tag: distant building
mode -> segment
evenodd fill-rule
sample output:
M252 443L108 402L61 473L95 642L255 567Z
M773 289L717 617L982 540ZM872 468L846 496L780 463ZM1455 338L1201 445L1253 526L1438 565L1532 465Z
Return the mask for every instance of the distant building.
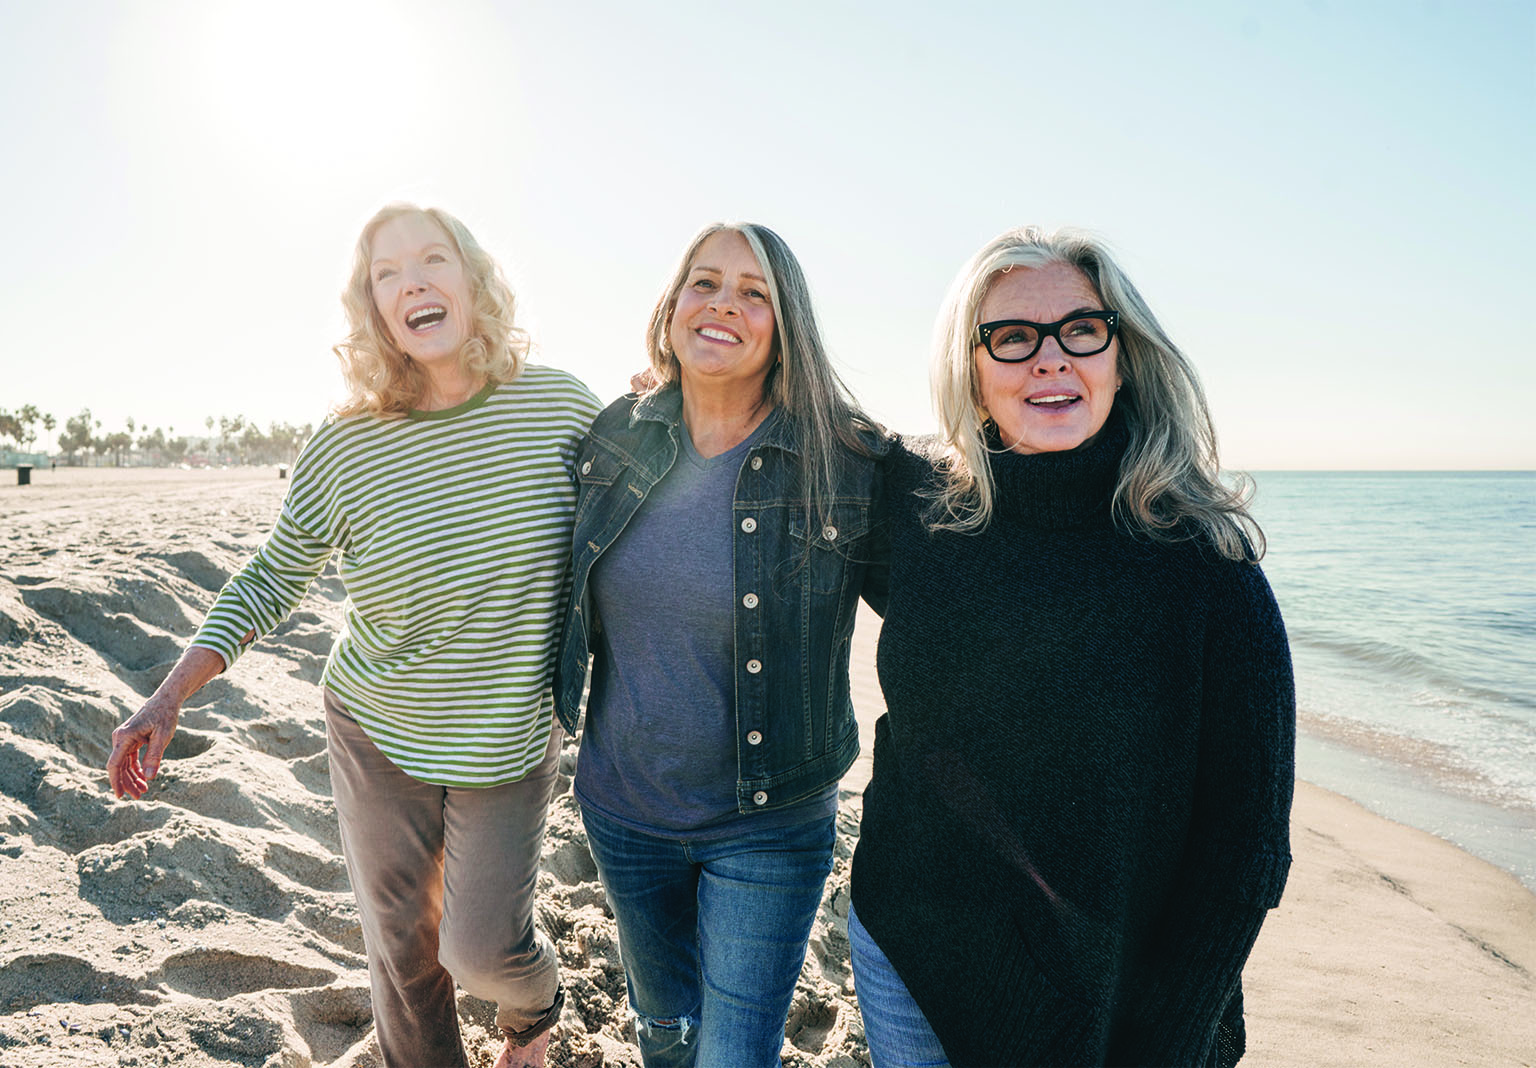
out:
M0 468L14 468L23 464L31 465L37 468L48 468L52 462L50 455L46 453L34 453L20 452L9 449L0 449Z

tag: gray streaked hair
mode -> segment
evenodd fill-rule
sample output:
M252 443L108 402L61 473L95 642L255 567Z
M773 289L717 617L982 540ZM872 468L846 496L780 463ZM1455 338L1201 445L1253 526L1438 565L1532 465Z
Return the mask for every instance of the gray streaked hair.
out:
M1264 535L1246 507L1253 491L1252 480L1240 475L1230 487L1221 480L1215 432L1203 390L1192 364L1171 340L1102 240L1087 232L1068 228L1049 233L1032 226L1007 231L992 240L970 259L953 282L936 323L930 380L943 440L943 482L932 503L928 521L932 528L968 532L985 528L993 512L995 492L983 430L983 407L974 357L980 307L996 277L1013 268L1036 269L1056 262L1080 270L1106 307L1120 312L1118 369L1124 384L1114 401L1131 433L1111 507L1120 528L1161 541L1203 536L1227 559L1257 561L1264 553Z
M763 225L740 222L707 225L690 241L654 308L647 329L647 353L655 381L652 392L681 381L681 367L667 339L678 295L686 280L693 258L704 241L720 231L739 234L747 243L763 272L774 316L773 352L778 362L769 370L764 399L795 418L800 442L802 499L808 515L819 526L828 518L837 483L837 455L841 449L868 457L874 453L860 432L882 435L884 431L860 408L832 366L813 307L809 286L798 260L780 235Z

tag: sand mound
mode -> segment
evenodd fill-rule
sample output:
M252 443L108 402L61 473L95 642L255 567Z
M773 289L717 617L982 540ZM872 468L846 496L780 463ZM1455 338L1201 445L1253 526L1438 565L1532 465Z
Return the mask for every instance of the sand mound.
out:
M334 575L325 575L290 621L189 702L159 779L142 803L116 802L104 786L110 732L164 677L225 579L258 543L275 514L285 485L267 472L78 472L7 500L9 544L0 557L0 1064L19 1066L244 1064L277 1067L377 1064L360 928L339 849L317 681L339 619L342 590ZM575 750L568 745L545 846L537 914L561 953L569 997L550 1057L554 1065L638 1065L615 934L569 789ZM846 960L847 876L854 816L844 812L837 861L792 1008L784 1063L849 1067L867 1063ZM492 1006L464 996L460 1016L471 1055L489 1066L495 1047Z

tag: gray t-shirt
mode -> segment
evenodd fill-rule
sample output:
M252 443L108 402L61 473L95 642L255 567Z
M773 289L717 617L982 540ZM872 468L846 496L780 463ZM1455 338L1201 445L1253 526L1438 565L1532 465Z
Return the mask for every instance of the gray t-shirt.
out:
M733 536L732 505L743 457L776 414L730 451L708 459L699 455L685 431L677 462L634 514L623 533L593 566L590 585L601 628L595 647L592 684L574 784L578 801L633 829L663 837L716 838L736 833L748 818L754 830L799 824L835 812L836 785L798 805L763 813L742 814L738 809L734 666Z

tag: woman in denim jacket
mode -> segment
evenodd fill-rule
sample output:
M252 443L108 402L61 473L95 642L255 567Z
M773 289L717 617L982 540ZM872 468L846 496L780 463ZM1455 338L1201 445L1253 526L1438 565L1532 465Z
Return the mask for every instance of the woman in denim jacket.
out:
M858 735L849 692L849 645L860 595L882 603L885 567L870 520L885 437L850 398L827 359L800 266L780 237L761 225L708 226L690 243L652 315L647 338L653 389L617 400L598 417L581 449L572 585L555 688L557 713L574 733L591 655L591 689L575 781L592 852L617 921L630 1001L646 1065L777 1066L786 1017L832 857L838 780L858 754Z

